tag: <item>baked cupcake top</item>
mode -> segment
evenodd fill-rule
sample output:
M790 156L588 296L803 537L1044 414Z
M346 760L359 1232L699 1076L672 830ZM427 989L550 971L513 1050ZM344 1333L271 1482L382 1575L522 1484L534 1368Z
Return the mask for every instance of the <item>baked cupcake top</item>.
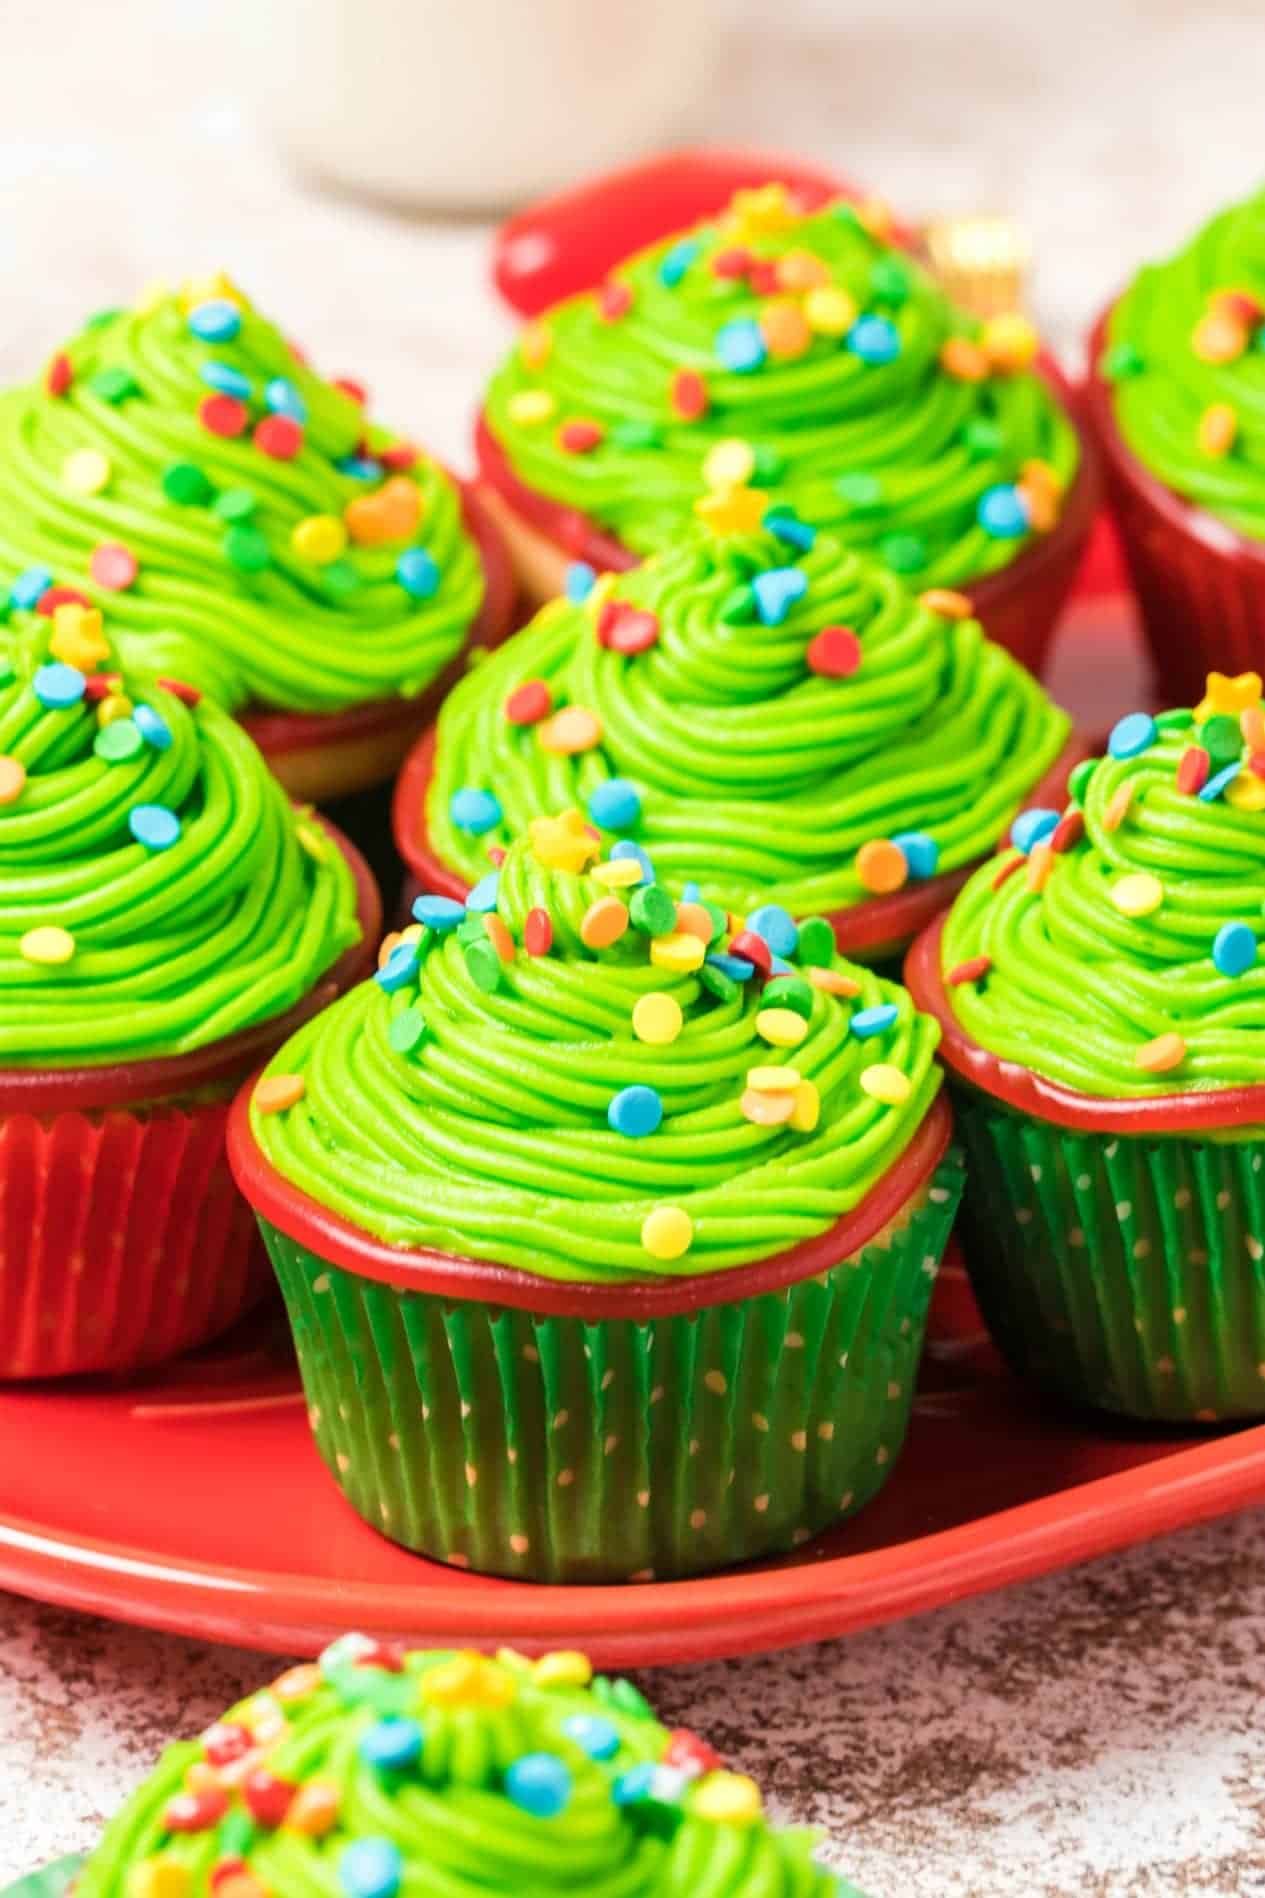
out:
M1015 823L1009 852L976 872L948 913L940 960L952 1012L973 1040L993 1054L1086 1094L1109 1097L1141 1096L1265 1083L1265 916L1265 717L1258 674L1230 678L1214 673L1196 710L1130 714L1114 727L1105 757L1078 766L1067 811L1028 810Z
M463 527L459 494L447 476L410 444L366 419L363 392L354 382L324 382L227 278L170 291L159 288L134 309L100 312L53 358L37 381L0 399L0 591L16 624L51 598L75 598L108 609L122 662L188 680L226 705L324 713L424 689L456 654L480 608L484 585L479 553Z
M252 1106L253 1133L274 1168L302 1191L383 1240L506 1265L554 1279L610 1282L716 1271L779 1253L824 1232L857 1204L906 1148L940 1085L932 1058L939 1031L899 987L837 957L830 924L819 918L797 924L773 903L737 920L690 886L670 893L639 846L620 842L604 862L596 836L576 809L536 821L462 904L436 895L417 899L414 926L384 943L380 972L290 1039L270 1065Z
M671 544L697 511L730 505L738 488L750 527L777 501L927 584L955 584L1004 566L1054 522L1079 460L1075 430L1032 368L1038 340L1025 319L1009 316L982 325L950 304L933 280L886 237L883 221L843 201L802 216L782 185L738 194L725 215L632 256L599 289L567 300L527 328L489 386L485 419L520 482L566 506L580 510L640 556Z
M848 909L873 896L968 864L990 850L1069 737L1069 721L1025 670L984 636L962 596L932 590L915 600L891 572L813 530L787 510L763 533L733 537L700 530L636 570L600 581L581 602L558 601L458 686L444 708L426 813L430 843L442 860L473 881L486 865L487 843L504 842L541 809L577 802L606 837L633 837L647 848L665 877L703 879L715 900L741 913L770 900L797 914Z
M1137 458L1169 488L1221 518L1245 536L1265 539L1265 426L1261 422L1265 391L1265 190L1217 215L1172 257L1143 268L1112 309L1099 367L1111 383L1119 431Z
M190 687L118 672L96 608L67 603L23 628L0 663L0 1068L64 1068L185 1054L283 1013L303 997L359 934L353 877L339 849L309 819L295 812L249 738L228 716Z
M856 1898L855 1890L814 1860L815 1834L768 1824L758 1788L687 1729L667 1730L631 1682L595 1677L584 1655L562 1651L532 1661L504 1649L494 1660L471 1652L422 1652L349 1635L235 1707L198 1739L173 1746L115 1819L78 1879L78 1898L199 1898L231 1890L234 1898L294 1898L308 1892L334 1898L386 1898L432 1891L453 1898L582 1892L591 1898Z

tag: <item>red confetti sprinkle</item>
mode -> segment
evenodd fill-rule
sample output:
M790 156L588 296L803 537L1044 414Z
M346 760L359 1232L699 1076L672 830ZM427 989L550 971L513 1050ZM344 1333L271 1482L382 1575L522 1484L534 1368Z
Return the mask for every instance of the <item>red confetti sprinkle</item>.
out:
M1195 745L1187 747L1179 761L1176 774L1177 790L1190 795L1195 795L1207 781L1211 765L1210 754L1202 747Z
M36 612L46 617L51 617L58 606L66 604L77 604L88 607L91 603L85 594L75 587L68 585L55 585L46 589L37 604Z
M499 868L505 860L506 852L504 848L498 845L491 845L487 851L487 858L494 868Z
M241 1898L242 1890L252 1888L262 1892L245 1860L238 1856L219 1859L209 1874L210 1889L214 1891L231 1882L237 1887L237 1898ZM239 1879L243 1884L237 1886Z
M602 284L597 293L598 312L604 322L614 322L623 317L632 306L633 297L630 285L612 278Z
M417 448L411 441L401 440L377 451L376 459L385 467L396 472L407 471L417 464L419 453Z
M770 948L763 938L755 933L744 929L738 932L731 940L728 953L752 963L765 975L771 972L772 961Z
M157 684L192 708L201 702L202 694L197 688L183 681L167 677L158 677Z
M1249 292L1233 291L1216 292L1210 300L1215 310L1250 328L1259 324L1265 314L1265 306Z
M552 709L552 696L550 688L544 681L532 680L526 682L514 690L505 701L504 715L511 724L523 726L532 725L547 717Z
M590 452L600 445L606 434L600 422L584 419L574 419L563 424L558 433L559 445L568 453L578 454Z
M725 1761L714 1749L688 1729L677 1729L671 1733L668 1746L663 1758L664 1765L693 1773L703 1774L723 1769Z
M241 1786L242 1799L253 1819L262 1826L274 1828L282 1824L297 1791L296 1785L264 1770L260 1770L247 1775Z
M531 956L541 956L547 954L552 946L553 936L552 922L548 912L541 908L533 908L527 914L524 927L524 945Z
M66 352L59 352L53 358L47 368L45 379L46 390L52 397L59 397L65 394L73 382L73 367Z
M95 547L90 558L90 574L98 585L112 591L127 590L135 582L139 569L138 561L131 550L119 543L104 542Z
M659 623L656 615L650 611L634 607L625 602L608 600L599 613L596 629L597 642L606 648L627 655L643 652L657 643L659 636Z
M293 417L283 414L269 414L256 425L253 438L255 446L262 452L277 460L287 461L295 458L302 448L304 440L303 426Z
M350 377L337 377L332 379L332 386L338 389L358 405L363 408L368 406L368 392L366 386L358 380Z
M198 409L199 420L208 431L225 438L232 438L242 435L249 423L249 413L245 404L239 398L223 393L215 393L203 399Z
M1257 752L1250 754L1247 762L1249 770L1256 776L1265 778L1265 753Z
M388 1672L398 1674L404 1672L407 1649L399 1642L386 1642L374 1640L356 1657L355 1666L360 1667L376 1667Z
M202 1735L202 1742L206 1760L213 1766L227 1765L240 1758L251 1749L254 1743L250 1732L244 1725L234 1722L217 1722Z
M982 954L957 964L948 974L947 979L949 984L954 986L977 981L991 968L991 958Z
M164 1812L163 1823L167 1831L179 1834L194 1834L209 1830L217 1823L227 1810L229 1802L227 1792L217 1788L204 1788L198 1792L178 1795L169 1802Z
M776 261L767 259L758 259L753 261L748 274L751 289L757 296L770 296L778 293L781 288L779 281Z
M671 405L675 413L683 419L694 420L706 414L709 404L708 390L702 376L695 371L681 370L674 374L671 386Z
M991 887L993 891L999 890L1009 878L1025 864L1027 858L1021 851L1003 864L992 880Z
M740 279L746 276L754 263L753 254L748 249L741 247L729 247L716 253L711 260L711 270L716 277L729 280Z
M120 689L122 683L120 675L95 673L88 676L85 683L85 697L92 702L99 702Z
M1085 834L1085 823L1082 811L1078 808L1073 808L1064 813L1049 839L1051 851L1056 854L1062 854L1073 848Z
M859 640L851 629L841 626L829 626L820 630L810 643L806 652L807 665L815 673L825 677L845 678L856 672L861 664L862 652Z

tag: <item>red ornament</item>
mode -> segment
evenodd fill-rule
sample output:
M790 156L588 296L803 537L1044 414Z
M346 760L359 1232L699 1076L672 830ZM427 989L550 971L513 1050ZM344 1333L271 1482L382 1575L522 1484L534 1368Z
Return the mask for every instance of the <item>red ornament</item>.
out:
M239 398L223 393L216 393L202 399L198 409L199 420L208 431L225 438L234 438L243 434L249 423L249 413L245 404Z
M1202 747L1196 745L1185 748L1179 761L1176 774L1177 790L1195 796L1205 783L1209 775L1211 762L1209 753Z
M220 1722L208 1729L202 1737L205 1758L209 1764L217 1767L230 1764L251 1750L254 1744L250 1731L243 1725L233 1722Z
M46 590L37 604L36 612L46 617L51 617L58 606L66 604L78 604L86 607L92 605L87 596L78 589L69 585L54 585Z
M45 384L48 394L54 397L59 397L65 394L73 380L73 369L68 355L64 352L58 352L49 363L45 378Z
M1085 821L1082 811L1078 808L1073 808L1064 813L1049 839L1052 852L1059 855L1070 850L1081 840L1085 833Z
M419 457L419 451L413 443L403 440L378 450L376 458L385 468L398 472L404 472L416 465Z
M659 636L659 623L656 615L649 610L636 608L624 602L607 600L599 613L596 628L597 641L604 647L626 655L632 655L645 651L657 643Z
M730 247L716 253L711 261L711 272L718 278L731 280L740 279L746 276L750 270L754 261L752 254L748 249L741 247Z
M255 429L253 439L256 447L262 452L277 460L288 461L296 457L302 448L304 440L303 426L293 417L283 414L271 414L261 419Z
M957 985L976 981L991 969L991 958L982 954L957 964L948 974L947 980L950 985Z
M856 672L861 665L862 649L856 634L850 628L835 625L822 628L807 647L806 658L810 670L821 676L833 678L846 678Z
M332 386L341 391L360 407L368 407L368 392L364 384L356 379L348 377L335 377L332 382Z
M132 586L138 576L139 564L131 550L119 543L104 542L95 547L90 558L90 574L97 585L112 591L126 590Z
M187 705L193 707L200 703L202 695L198 689L186 682L168 677L158 677L157 684Z
M504 715L511 724L522 726L532 725L547 717L552 709L552 696L550 688L544 681L530 680L521 685L510 694L504 705Z
M606 322L615 322L624 316L632 306L633 297L630 285L615 279L611 279L602 284L597 293L597 304L600 317Z
M763 938L755 933L744 929L735 934L729 945L728 953L752 963L762 974L771 974L772 958L770 948Z
M252 1818L262 1826L274 1829L282 1824L298 1790L296 1785L261 1769L247 1775L241 1786L242 1799Z
M165 1810L163 1821L165 1828L172 1833L194 1834L206 1831L217 1824L228 1808L229 1802L227 1793L221 1789L203 1788L197 1792L178 1795L169 1802Z
M591 452L598 447L605 437L605 430L599 422L586 419L574 419L563 424L558 433L559 445L568 453L579 454Z
M524 927L524 944L529 955L540 956L547 954L552 946L553 932L551 917L545 909L537 907L528 911Z
M672 1731L662 1764L693 1775L701 1775L724 1768L724 1760L714 1749L687 1728Z
M671 386L671 406L678 416L686 420L696 420L706 414L709 404L708 391L703 378L697 371L681 370L674 374Z

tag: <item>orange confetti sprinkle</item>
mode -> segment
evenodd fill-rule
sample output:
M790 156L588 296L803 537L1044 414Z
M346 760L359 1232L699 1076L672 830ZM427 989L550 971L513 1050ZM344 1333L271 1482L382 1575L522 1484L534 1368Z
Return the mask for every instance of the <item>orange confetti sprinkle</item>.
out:
M378 953L377 964L379 968L384 967L391 955L402 939L400 932L394 930L383 937Z
M543 750L558 755L572 755L592 749L601 741L603 729L601 721L594 713L580 706L569 706L563 708L538 727L539 741Z
M1034 845L1028 855L1026 871L1026 883L1029 891L1038 892L1044 889L1053 866L1054 854L1049 841L1041 841Z
M0 805L6 805L14 802L21 794L25 786L27 777L26 769L20 760L10 756L0 756Z
M260 1113L268 1114L289 1109L305 1096L305 1081L303 1076L298 1074L267 1075L256 1084L252 1101Z
M1026 317L1014 312L1007 312L989 319L983 327L979 340L991 366L999 371L1012 372L1023 370L1033 362L1040 348L1040 339L1035 327Z
M1245 742L1253 753L1265 751L1265 712L1258 704L1243 709L1240 714L1240 727Z
M823 992L843 997L853 997L861 993L861 984L856 980L828 967L820 966L811 966L806 970L810 984Z
M1224 457L1233 447L1238 433L1238 418L1231 404L1221 402L1209 405L1201 414L1198 426L1198 444L1203 453L1216 458Z
M1135 1054L1135 1065L1144 1071L1159 1073L1174 1069L1184 1061L1188 1049L1183 1038L1175 1032L1168 1032L1139 1047Z
M957 621L972 617L974 610L971 600L964 593L944 588L932 588L919 595L918 602L921 607L942 617Z
M530 324L523 332L520 341L520 355L525 366L533 370L541 369L548 360L551 353L553 340L552 331L548 323L542 321Z
M1247 327L1239 320L1227 314L1224 308L1210 312L1201 319L1192 334L1191 345L1194 354L1201 360L1212 363L1227 363L1235 360L1246 351L1249 339Z
M759 316L759 326L770 356L783 360L793 360L803 355L812 343L813 333L799 304L790 300L775 300L765 305Z
M405 475L391 477L376 493L359 497L348 503L344 511L344 521L351 540L359 545L374 545L409 539L416 529L422 512L421 494L415 483Z
M702 904L691 902L678 902L676 914L676 926L679 931L695 936L707 944L711 941L714 927L712 917Z
M754 1124L768 1126L784 1124L790 1120L796 1109L796 1096L794 1092L763 1092L748 1087L740 1098L740 1108L744 1117Z
M482 918L486 937L493 945L501 962L506 964L513 963L516 955L516 946L508 928L499 915L493 911L484 914Z
M828 285L830 281L830 272L824 261L813 253L805 249L790 250L777 260L775 267L779 287L788 292L803 292Z
M308 1662L289 1669L274 1681L271 1688L272 1694L282 1702L300 1701L308 1698L322 1686L322 1677L319 1667Z
M874 839L863 845L857 854L856 865L858 877L863 887L872 893L881 894L892 893L903 887L908 877L908 865L904 854L896 844L887 839Z
M629 912L627 906L616 896L603 896L590 905L581 921L580 936L584 945L592 950L611 946L622 937L629 925Z
M316 1780L311 1780L301 1785L286 1812L284 1823L285 1830L310 1837L322 1837L333 1829L338 1819L340 1803L339 1789L334 1785Z
M1109 800L1103 815L1103 826L1106 831L1113 832L1121 826L1128 814L1134 794L1134 786L1129 783L1124 783L1117 787Z
M970 382L978 382L986 379L990 372L989 360L983 349L965 335L948 338L942 346L939 356L940 365L946 373L955 379Z

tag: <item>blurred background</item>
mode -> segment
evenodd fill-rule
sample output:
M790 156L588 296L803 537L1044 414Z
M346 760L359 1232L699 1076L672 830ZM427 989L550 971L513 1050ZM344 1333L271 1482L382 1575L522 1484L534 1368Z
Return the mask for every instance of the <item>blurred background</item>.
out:
M1138 258L1169 246L1219 203L1260 178L1259 8L1187 0L1065 0L1058 6L971 0L453 0L7 0L0 147L0 257L9 291L0 314L0 377L24 375L96 304L129 299L147 279L222 266L283 319L329 373L354 372L370 382L377 408L451 458L464 458L473 397L512 326L486 288L487 237L497 208L674 140L703 139L785 148L839 166L915 218L941 211L1006 210L1020 217L1033 242L1035 310L1057 346L1073 360L1087 319Z

